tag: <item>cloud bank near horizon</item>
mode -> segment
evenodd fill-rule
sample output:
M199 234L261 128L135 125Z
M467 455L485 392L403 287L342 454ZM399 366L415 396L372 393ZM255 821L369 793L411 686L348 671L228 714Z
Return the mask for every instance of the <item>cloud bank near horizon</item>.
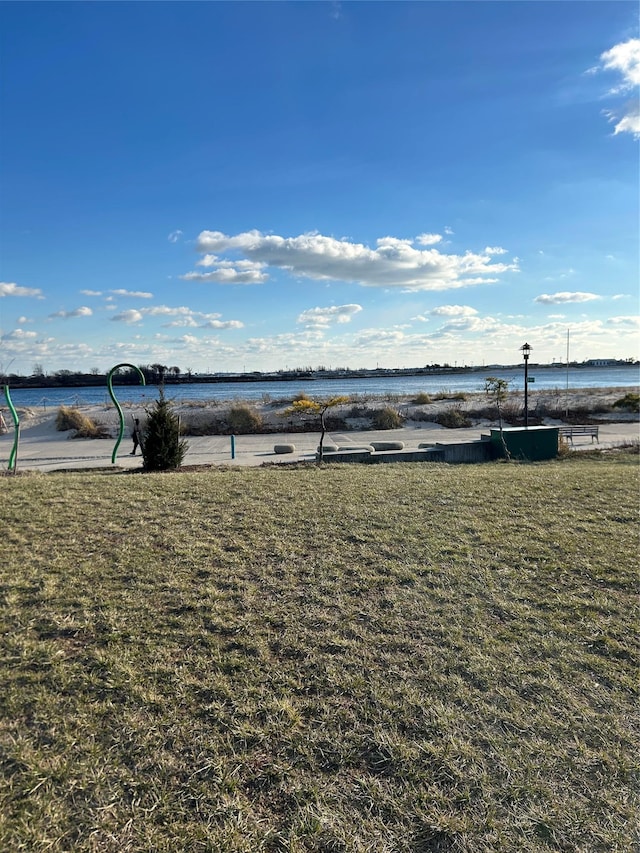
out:
M197 265L211 270L207 272L192 271L180 277L184 280L236 284L260 284L269 279L268 268L280 269L301 277L323 281L346 282L372 288L397 288L406 291L438 291L496 282L501 274L519 271L517 260L496 262L494 256L507 254L502 247L487 247L480 252L446 253L432 247L443 238L437 234L421 234L413 240L387 236L376 239L376 248L311 232L292 237L264 234L256 229L234 235L227 235L218 231L201 231L196 242L196 250L204 255ZM245 256L237 260L219 256L227 253L235 253ZM431 248L415 248L416 243Z

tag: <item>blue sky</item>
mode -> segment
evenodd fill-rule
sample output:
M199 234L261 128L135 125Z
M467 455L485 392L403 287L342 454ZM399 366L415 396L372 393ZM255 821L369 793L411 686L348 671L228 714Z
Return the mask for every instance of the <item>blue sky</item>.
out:
M639 110L640 48L635 2L480 2L112 3L2 2L0 9L2 91L0 95L0 370L29 374L38 363L48 372L159 362L197 371L273 370L297 366L403 367L445 362L461 364L515 363L525 339L533 346L532 362L564 359L567 329L571 329L571 358L638 357Z

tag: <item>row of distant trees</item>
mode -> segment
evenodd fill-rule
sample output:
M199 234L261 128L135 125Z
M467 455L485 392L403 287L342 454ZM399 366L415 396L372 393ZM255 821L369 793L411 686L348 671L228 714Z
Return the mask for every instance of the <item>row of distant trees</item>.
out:
M106 381L106 374L102 373L99 368L93 367L87 372L62 369L47 375L42 364L36 363L33 367L33 373L27 377L16 374L4 373L0 365L0 384L9 383L15 387L24 386L36 386L45 385L49 387L82 386L103 385ZM188 367L184 372L179 366L170 366L159 363L138 366L148 384L173 383L192 380L192 370ZM118 374L116 384L138 384L140 380L137 371L125 367Z

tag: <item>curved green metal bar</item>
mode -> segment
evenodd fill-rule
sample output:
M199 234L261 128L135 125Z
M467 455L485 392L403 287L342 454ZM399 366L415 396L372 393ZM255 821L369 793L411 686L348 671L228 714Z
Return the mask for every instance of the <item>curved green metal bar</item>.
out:
M113 391L112 382L112 376L118 369L126 367L135 370L139 375L143 386L146 384L144 375L138 367L132 364L126 363L120 363L112 368L109 372L107 378L108 390L112 400L118 412L120 424L118 437L112 453L111 463L115 464L116 457L118 448L122 440L124 432L124 415L121 407Z
M19 441L19 425L20 423L18 414L12 402L8 385L4 385L3 389L5 397L13 418L15 436L12 450L9 457L8 470L15 470Z

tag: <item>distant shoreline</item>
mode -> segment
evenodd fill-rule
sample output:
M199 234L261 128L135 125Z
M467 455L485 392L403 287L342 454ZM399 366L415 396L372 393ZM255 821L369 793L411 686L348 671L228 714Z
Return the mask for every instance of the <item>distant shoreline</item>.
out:
M500 372L522 369L522 364L503 365L493 364L477 366L458 366L436 365L419 368L397 368L314 370L299 369L270 372L251 372L202 374L165 372L163 376L164 385L173 387L188 384L257 383L346 380L360 380L409 377L445 378L454 375ZM61 388L105 387L107 379L106 374L92 374L69 372L62 375L21 377L21 376L0 377L0 385L8 384L11 389L34 389L49 390ZM570 371L622 369L638 369L640 362L615 361L607 364L595 364L570 362L568 366ZM561 375L567 370L567 365L558 363L546 364L531 362L528 370L551 370ZM139 381L137 374L129 378L126 374L117 374L114 378L114 386L138 385ZM161 377L157 375L146 376L148 384L158 384Z

